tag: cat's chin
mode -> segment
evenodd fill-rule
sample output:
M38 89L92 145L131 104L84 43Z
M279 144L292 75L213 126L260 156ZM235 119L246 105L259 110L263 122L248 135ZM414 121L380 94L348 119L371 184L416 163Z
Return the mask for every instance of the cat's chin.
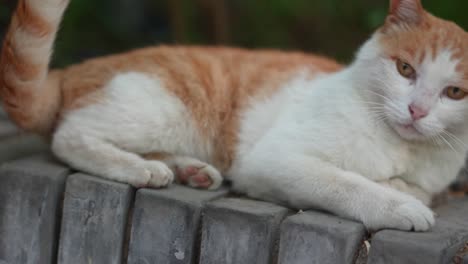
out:
M406 140L417 141L423 141L427 139L427 136L419 130L418 129L414 124L406 124L408 125L400 124L392 124L393 129L404 139Z

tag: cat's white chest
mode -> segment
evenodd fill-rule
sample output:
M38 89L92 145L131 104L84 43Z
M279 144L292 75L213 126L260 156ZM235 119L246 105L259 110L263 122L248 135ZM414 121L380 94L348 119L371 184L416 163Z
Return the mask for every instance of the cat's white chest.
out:
M411 183L416 184L431 193L438 193L442 191L453 181L454 181L459 171L463 167L465 154L455 152L450 149L443 148L437 149L432 147L428 149L421 149L411 152L412 161L411 166L410 165L408 171L402 178Z
M384 131L386 128L369 127L369 129L358 131L359 127L349 127L347 131L343 129L342 140L337 142L332 151L325 151L326 155L330 158L333 163L345 170L356 172L372 180L377 181L385 180L399 175L403 175L407 173L411 155L406 146L393 139L389 139Z
M352 171L360 174L374 181L382 181L399 175L403 175L408 172L411 155L407 147L389 133L385 124L376 124L369 121L364 113L360 113L360 109L348 106L348 111L344 111L340 113L335 113L338 120L331 122L327 125L327 121L334 117L330 116L323 116L315 122L321 123L322 131L313 135L317 140L306 149L303 150L313 155L318 155L342 169L348 171Z
M319 82L317 89L311 90L307 96L294 98L296 105L288 118L295 120L288 124L285 120L285 126L292 126L296 122L297 128L289 129L290 133L298 133L302 135L304 143L298 146L301 150L310 155L318 156L322 159L327 161L344 170L356 172L374 181L384 180L407 173L411 158L411 154L408 148L390 129L383 121L376 121L375 117L363 103L361 99L353 90L337 87L321 89Z

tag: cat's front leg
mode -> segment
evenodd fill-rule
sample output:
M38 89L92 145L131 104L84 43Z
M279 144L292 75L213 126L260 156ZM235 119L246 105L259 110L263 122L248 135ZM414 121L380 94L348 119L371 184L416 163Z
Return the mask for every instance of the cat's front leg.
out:
M387 228L422 231L428 230L434 223L433 212L420 201L409 195L388 187L383 186L355 173L342 170L330 163L324 162L317 158L300 154L283 152L279 155L273 155L274 151L271 149L267 151L254 152L237 164L232 173L232 179L234 188L256 198L283 203L298 209L322 209L338 215L360 221L370 230L375 230Z
M416 185L407 182L400 178L396 177L383 181L378 181L379 184L392 188L415 197L425 204L426 205L430 206L432 201L432 195L424 190L420 187Z

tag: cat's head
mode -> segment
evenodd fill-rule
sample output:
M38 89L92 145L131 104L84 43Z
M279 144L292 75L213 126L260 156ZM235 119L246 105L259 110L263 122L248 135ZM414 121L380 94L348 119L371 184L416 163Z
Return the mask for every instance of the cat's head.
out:
M361 49L354 64L357 71L355 74L363 90L369 100L369 108L385 121L402 137L409 140L441 140L451 138L450 134L468 133L468 34L454 23L437 18L424 10L420 0L391 0L389 14L384 24Z

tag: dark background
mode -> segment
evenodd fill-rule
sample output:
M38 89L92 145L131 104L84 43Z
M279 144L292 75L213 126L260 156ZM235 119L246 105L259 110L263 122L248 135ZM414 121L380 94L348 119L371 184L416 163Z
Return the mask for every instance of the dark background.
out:
M71 4L67 12L57 42L53 66L64 66L91 57L128 50L134 48L158 44L192 44L237 46L251 48L277 48L287 50L300 50L314 52L333 57L343 62L348 62L358 47L383 21L388 9L388 0L71 0ZM434 14L453 21L468 29L468 0L422 0L425 7ZM0 0L0 37L4 34L13 9L16 4L16 0Z

